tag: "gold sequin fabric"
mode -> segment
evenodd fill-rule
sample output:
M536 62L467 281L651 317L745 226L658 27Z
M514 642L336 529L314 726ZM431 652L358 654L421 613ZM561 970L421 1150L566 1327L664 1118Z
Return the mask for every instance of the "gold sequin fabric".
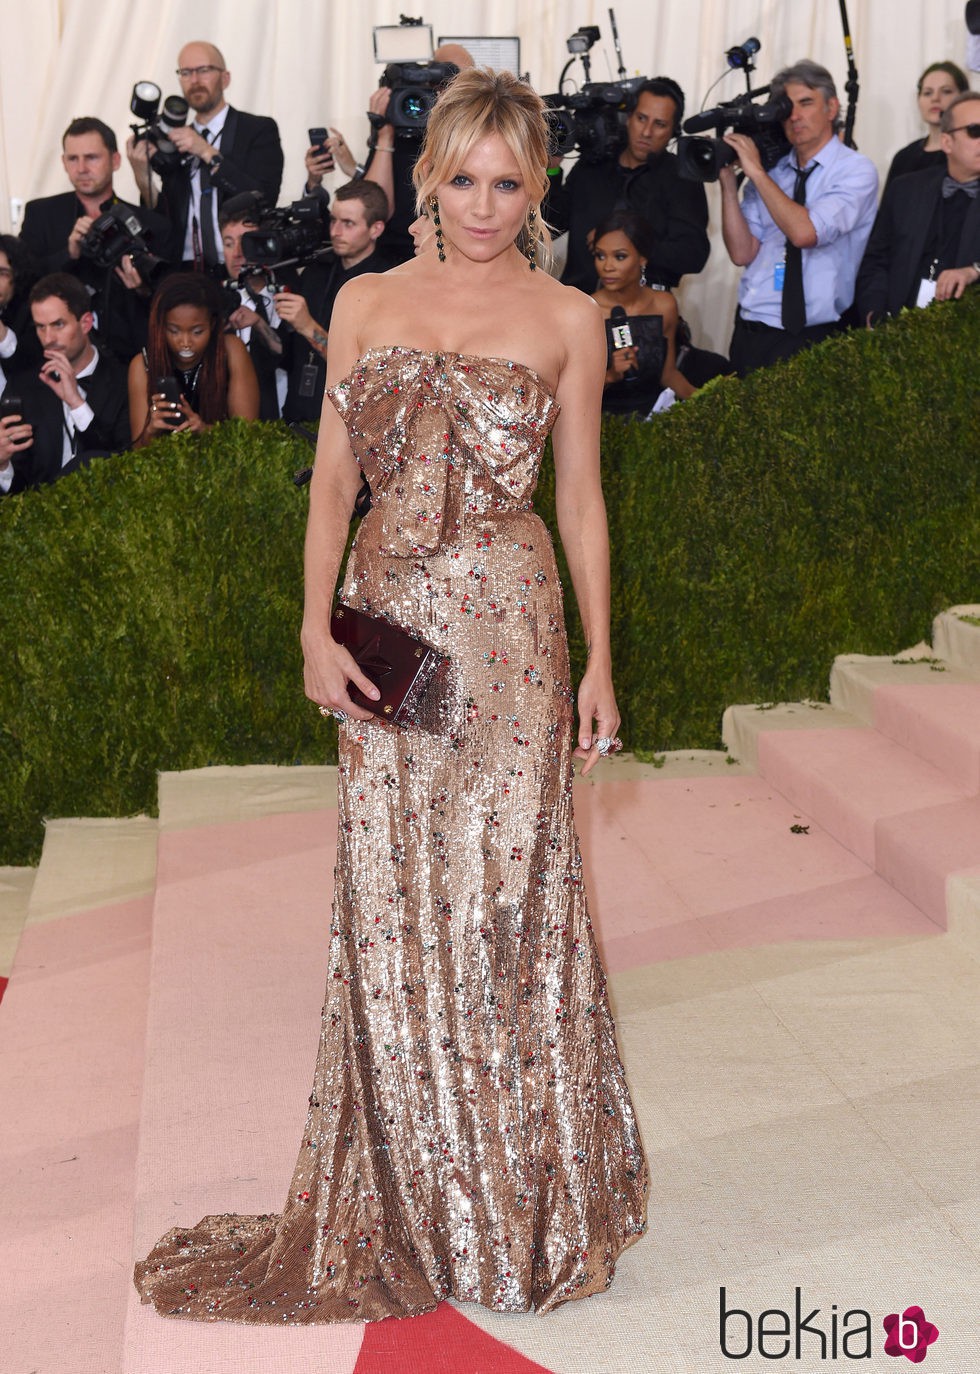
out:
M591 928L572 813L573 709L560 587L550 538L530 506L543 445L558 410L553 395L528 367L502 360L390 347L369 352L332 395L375 496L349 559L343 596L348 603L402 625L444 652L450 666L424 729L352 722L341 727L338 859L321 1035L308 1119L288 1197L280 1216L214 1216L165 1236L135 1271L140 1295L168 1316L289 1324L421 1314L448 1297L510 1312L542 1311L607 1288L619 1253L644 1231L647 1172Z

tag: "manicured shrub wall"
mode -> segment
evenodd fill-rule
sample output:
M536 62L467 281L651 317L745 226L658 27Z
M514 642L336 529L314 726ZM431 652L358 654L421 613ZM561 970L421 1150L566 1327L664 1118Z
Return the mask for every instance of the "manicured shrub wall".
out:
M823 696L834 653L889 652L925 637L937 609L980 596L980 412L975 366L980 352L980 295L968 301L913 314L875 332L845 336L744 383L725 380L652 425L609 419L605 425L603 458L613 555L613 655L627 746L650 750L717 745L722 710L729 702ZM0 554L6 574L0 634L4 707L0 716L0 864L36 858L45 815L116 815L154 808L156 770L224 763L311 763L335 758L335 730L303 697L299 647L302 541L307 499L289 480L310 452L283 428L233 422L196 441L176 435L143 452L99 463L44 490L0 501ZM553 469L547 461L539 490L538 509L553 524ZM573 649L581 665L581 639L571 611Z

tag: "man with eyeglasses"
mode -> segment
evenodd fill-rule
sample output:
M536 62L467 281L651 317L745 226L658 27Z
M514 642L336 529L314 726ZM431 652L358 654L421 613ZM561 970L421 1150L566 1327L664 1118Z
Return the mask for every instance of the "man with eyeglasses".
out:
M219 50L211 43L195 41L181 48L177 71L183 95L194 112L193 122L172 132L170 137L183 157L181 167L162 173L158 200L149 161L152 151L145 140L127 140L127 152L144 202L158 207L176 225L183 244L182 257L185 265L219 275L223 258L217 211L225 200L248 191L258 192L270 207L276 204L283 172L283 154L277 125L273 119L240 111L227 104L224 94L232 77Z
M957 299L980 281L980 92L970 90L959 94L944 111L939 125L948 169L931 168L894 179L887 188L858 275L857 300L860 317L870 328L884 316L897 314L903 307L925 306L934 300Z

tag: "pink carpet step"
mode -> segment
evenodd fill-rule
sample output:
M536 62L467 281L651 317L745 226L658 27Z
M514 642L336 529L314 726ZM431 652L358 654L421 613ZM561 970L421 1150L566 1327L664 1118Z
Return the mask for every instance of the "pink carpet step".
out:
M963 801L966 793L935 767L873 730L856 728L800 731L760 730L757 747L759 772L779 791L873 869L876 865L876 827L881 820ZM978 834L978 862L980 858L980 838Z
M965 668L941 662L930 656L915 659L847 655L836 658L831 674L830 693L832 707L849 713L944 772L956 786L971 794L980 792L980 676Z
M882 734L939 769L958 787L971 794L980 793L980 684L938 682L927 686L880 686L874 693L874 728Z
M876 830L877 870L894 888L940 924L946 921L948 884L952 875L975 869L980 865L980 796L895 816L880 820Z

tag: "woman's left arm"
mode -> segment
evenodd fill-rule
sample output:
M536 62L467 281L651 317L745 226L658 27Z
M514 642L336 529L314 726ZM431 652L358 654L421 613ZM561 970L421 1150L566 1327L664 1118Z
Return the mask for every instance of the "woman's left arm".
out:
M602 737L615 737L620 723L611 676L609 542L600 473L600 424L606 348L605 333L600 308L583 296L568 305L564 333L569 342L556 393L562 409L553 431L558 525L588 645L588 664L578 692L579 741L573 755L586 760L582 775L588 773L600 758L595 741Z
M229 370L228 395L228 413L230 417L238 417L250 420L257 420L259 416L259 387L253 363L244 344L234 335L224 334Z

